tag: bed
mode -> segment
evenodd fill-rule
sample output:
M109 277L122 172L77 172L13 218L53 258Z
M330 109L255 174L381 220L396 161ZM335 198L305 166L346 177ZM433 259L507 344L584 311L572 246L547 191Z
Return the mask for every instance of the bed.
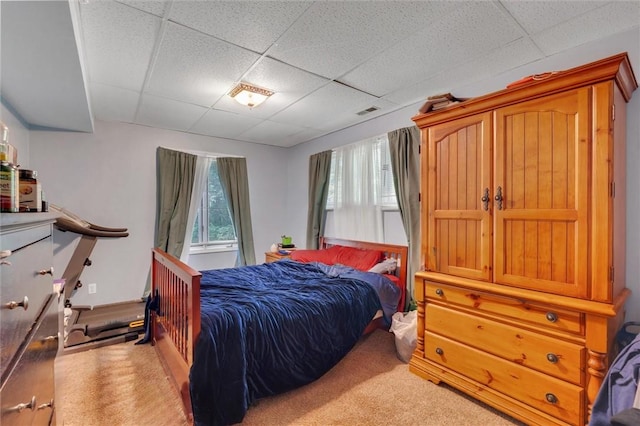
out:
M260 265L199 272L159 249L152 251L152 281L151 338L164 367L180 394L186 415L197 425L239 423L252 403L263 397L288 391L315 380L335 365L355 344L361 336L379 327L387 328L391 313L404 305L407 264L407 247L330 238L323 238L319 250L296 250L290 259ZM369 273L361 263L357 268L342 263L330 265L316 260L334 252L333 260L359 261L355 258L379 256ZM334 255L348 253L348 259ZM384 269L393 262L397 268Z

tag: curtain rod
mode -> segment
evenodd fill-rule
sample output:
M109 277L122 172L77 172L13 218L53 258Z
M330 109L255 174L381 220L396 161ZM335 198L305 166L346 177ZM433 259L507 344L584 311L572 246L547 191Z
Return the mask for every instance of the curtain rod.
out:
M217 153L204 151L193 150L177 148L167 147L161 146L161 148L169 149L171 150L184 152L202 157L211 158L225 157L240 158L245 158L245 156L228 154Z

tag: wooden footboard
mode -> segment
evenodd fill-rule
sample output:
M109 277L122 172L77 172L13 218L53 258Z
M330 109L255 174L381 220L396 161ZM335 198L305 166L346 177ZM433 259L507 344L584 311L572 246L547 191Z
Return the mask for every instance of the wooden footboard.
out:
M192 419L192 414L189 390L189 370L193 360L195 342L200 330L200 285L201 273L193 269L157 248L152 251L152 296L158 295L159 302L158 307L159 314L154 312L152 316L152 341L168 374L173 380L182 400L187 418Z

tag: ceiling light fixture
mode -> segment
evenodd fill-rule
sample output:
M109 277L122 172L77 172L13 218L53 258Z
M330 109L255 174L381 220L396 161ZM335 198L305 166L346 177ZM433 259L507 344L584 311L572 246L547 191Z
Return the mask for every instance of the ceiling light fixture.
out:
M270 96L274 94L274 92L269 90L257 87L250 84L241 82L230 91L229 96L235 99L239 103L252 108L257 106L267 99Z

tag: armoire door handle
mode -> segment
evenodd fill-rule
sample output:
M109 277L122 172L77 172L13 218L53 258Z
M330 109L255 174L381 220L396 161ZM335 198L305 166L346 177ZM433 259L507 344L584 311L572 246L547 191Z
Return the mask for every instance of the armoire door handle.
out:
M485 188L484 193L481 199L481 200L483 204L483 209L486 211L488 211L489 205L489 199L490 201L489 192L489 188Z
M497 208L498 210L502 210L502 203L503 201L502 190L501 186L498 186L496 192L495 201L496 199L497 204Z

